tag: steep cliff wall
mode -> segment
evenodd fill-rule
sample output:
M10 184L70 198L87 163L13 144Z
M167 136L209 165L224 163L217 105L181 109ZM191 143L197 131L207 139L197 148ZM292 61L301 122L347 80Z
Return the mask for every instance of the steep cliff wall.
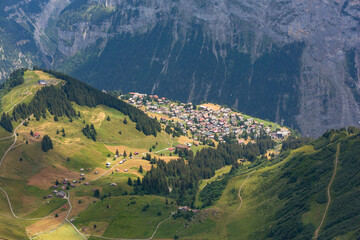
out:
M29 0L14 10L4 13L5 17L20 24L27 16L33 24L33 38L41 54L41 63L70 73L100 88L143 91L189 101L211 100L237 108L242 111L298 128L306 135L318 135L329 128L351 125L359 125L360 118L359 65L360 40L359 35L359 3L355 0L336 1L286 0L216 0L203 1L195 0L79 0L67 1L53 0L43 1L36 13L28 14L20 9L34 2Z

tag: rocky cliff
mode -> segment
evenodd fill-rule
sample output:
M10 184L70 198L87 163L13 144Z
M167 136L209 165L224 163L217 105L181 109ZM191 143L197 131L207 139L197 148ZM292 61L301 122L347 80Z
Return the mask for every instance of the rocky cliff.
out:
M15 4L7 0L3 4L5 10L0 13L5 22L15 22L36 46L36 50L27 54L35 63L66 71L100 88L153 93L187 101L209 100L228 105L246 112L300 129L306 135L316 136L329 128L360 124L360 94L359 90L360 60L360 38L359 34L360 4L357 0L320 1L302 0L211 0L207 1L191 0L68 0L25 0Z

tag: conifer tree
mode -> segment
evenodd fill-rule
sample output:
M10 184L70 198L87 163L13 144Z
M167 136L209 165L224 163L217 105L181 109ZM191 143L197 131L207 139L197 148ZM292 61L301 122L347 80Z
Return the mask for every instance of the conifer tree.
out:
M131 186L132 186L132 181L130 177L128 179L128 185Z
M42 150L45 152L49 151L47 150L53 149L53 144L51 138L47 135L45 135L42 140L41 147L42 145Z

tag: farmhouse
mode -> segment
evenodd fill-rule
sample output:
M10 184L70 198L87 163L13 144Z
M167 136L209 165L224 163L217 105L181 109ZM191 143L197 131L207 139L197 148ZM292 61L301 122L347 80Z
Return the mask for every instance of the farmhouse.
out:
M179 144L175 147L178 149L189 149L190 147L186 145L180 144Z
M39 80L38 83L40 85L48 85L49 83L45 80Z
M179 209L181 211L190 211L191 209L187 206L179 206L178 210Z
M39 139L40 137L40 133L39 132L35 132L33 135L34 138Z
M60 198L65 198L66 197L66 193L64 191L60 191L56 193L56 196Z

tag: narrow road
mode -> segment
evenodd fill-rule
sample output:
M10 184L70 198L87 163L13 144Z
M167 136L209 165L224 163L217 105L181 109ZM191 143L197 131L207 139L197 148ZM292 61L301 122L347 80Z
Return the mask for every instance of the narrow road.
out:
M65 219L77 232L79 234L85 239L86 239L88 238L84 236L76 227L68 218L69 214L70 215L72 208L72 206L70 200L70 194L68 191L68 195L67 200L70 207L68 213L65 218Z
M333 182L336 175L338 165L338 161L340 148L340 143L338 143L337 148L336 155L334 163L334 171L330 181L327 187L327 195L328 199L326 207L320 224L316 230L314 234L313 240L314 239L318 238L319 232L325 220L329 207L331 203L331 195L330 190Z
M13 135L10 136L2 138L0 138L0 141L3 140L9 139L15 136Z
M0 187L0 191L3 192L4 195L7 199L11 213L13 216L15 218L23 220L40 220L48 218L52 218L54 216L49 216L38 218L24 218L17 216L14 212L12 207L11 202L7 193L4 189Z
M158 224L156 228L151 236L151 237L144 239L134 239L118 238L112 238L106 237L95 235L90 235L92 236L104 239L111 240L149 240L153 239L153 238L157 232L159 227L160 227L161 224L171 219L171 217L177 212L172 212L170 216L159 223Z
M15 106L19 104L26 98L31 95L33 94L31 93L27 95L20 100L15 104L7 111L4 113L7 113L11 111Z
M15 138L13 143L7 150L4 154L1 160L0 161L0 168L1 166L3 161L7 154L13 147L16 143L17 141L17 137L16 132L19 127L22 126L25 121L25 120L21 122L20 125L17 126L14 131L13 135L10 137L13 137L14 135Z
M7 199L11 213L12 214L14 218L25 220L39 220L47 218L49 218L52 216L48 216L40 218L23 218L18 216L14 213L10 199L7 193L4 189L0 187L0 190L4 195ZM1 160L0 161L0 168L2 164L2 163L6 156L9 151L13 148L17 141L17 137L16 132L19 127L23 125L24 121L23 121L16 127L12 136L10 137L15 137L13 144L10 146L4 154Z
M239 206L234 213L235 214L241 209L243 202L243 200L241 196L241 191L243 187L248 179L255 171L252 171L252 172L248 174L246 178L240 187L238 192L238 196L240 201L240 205Z

